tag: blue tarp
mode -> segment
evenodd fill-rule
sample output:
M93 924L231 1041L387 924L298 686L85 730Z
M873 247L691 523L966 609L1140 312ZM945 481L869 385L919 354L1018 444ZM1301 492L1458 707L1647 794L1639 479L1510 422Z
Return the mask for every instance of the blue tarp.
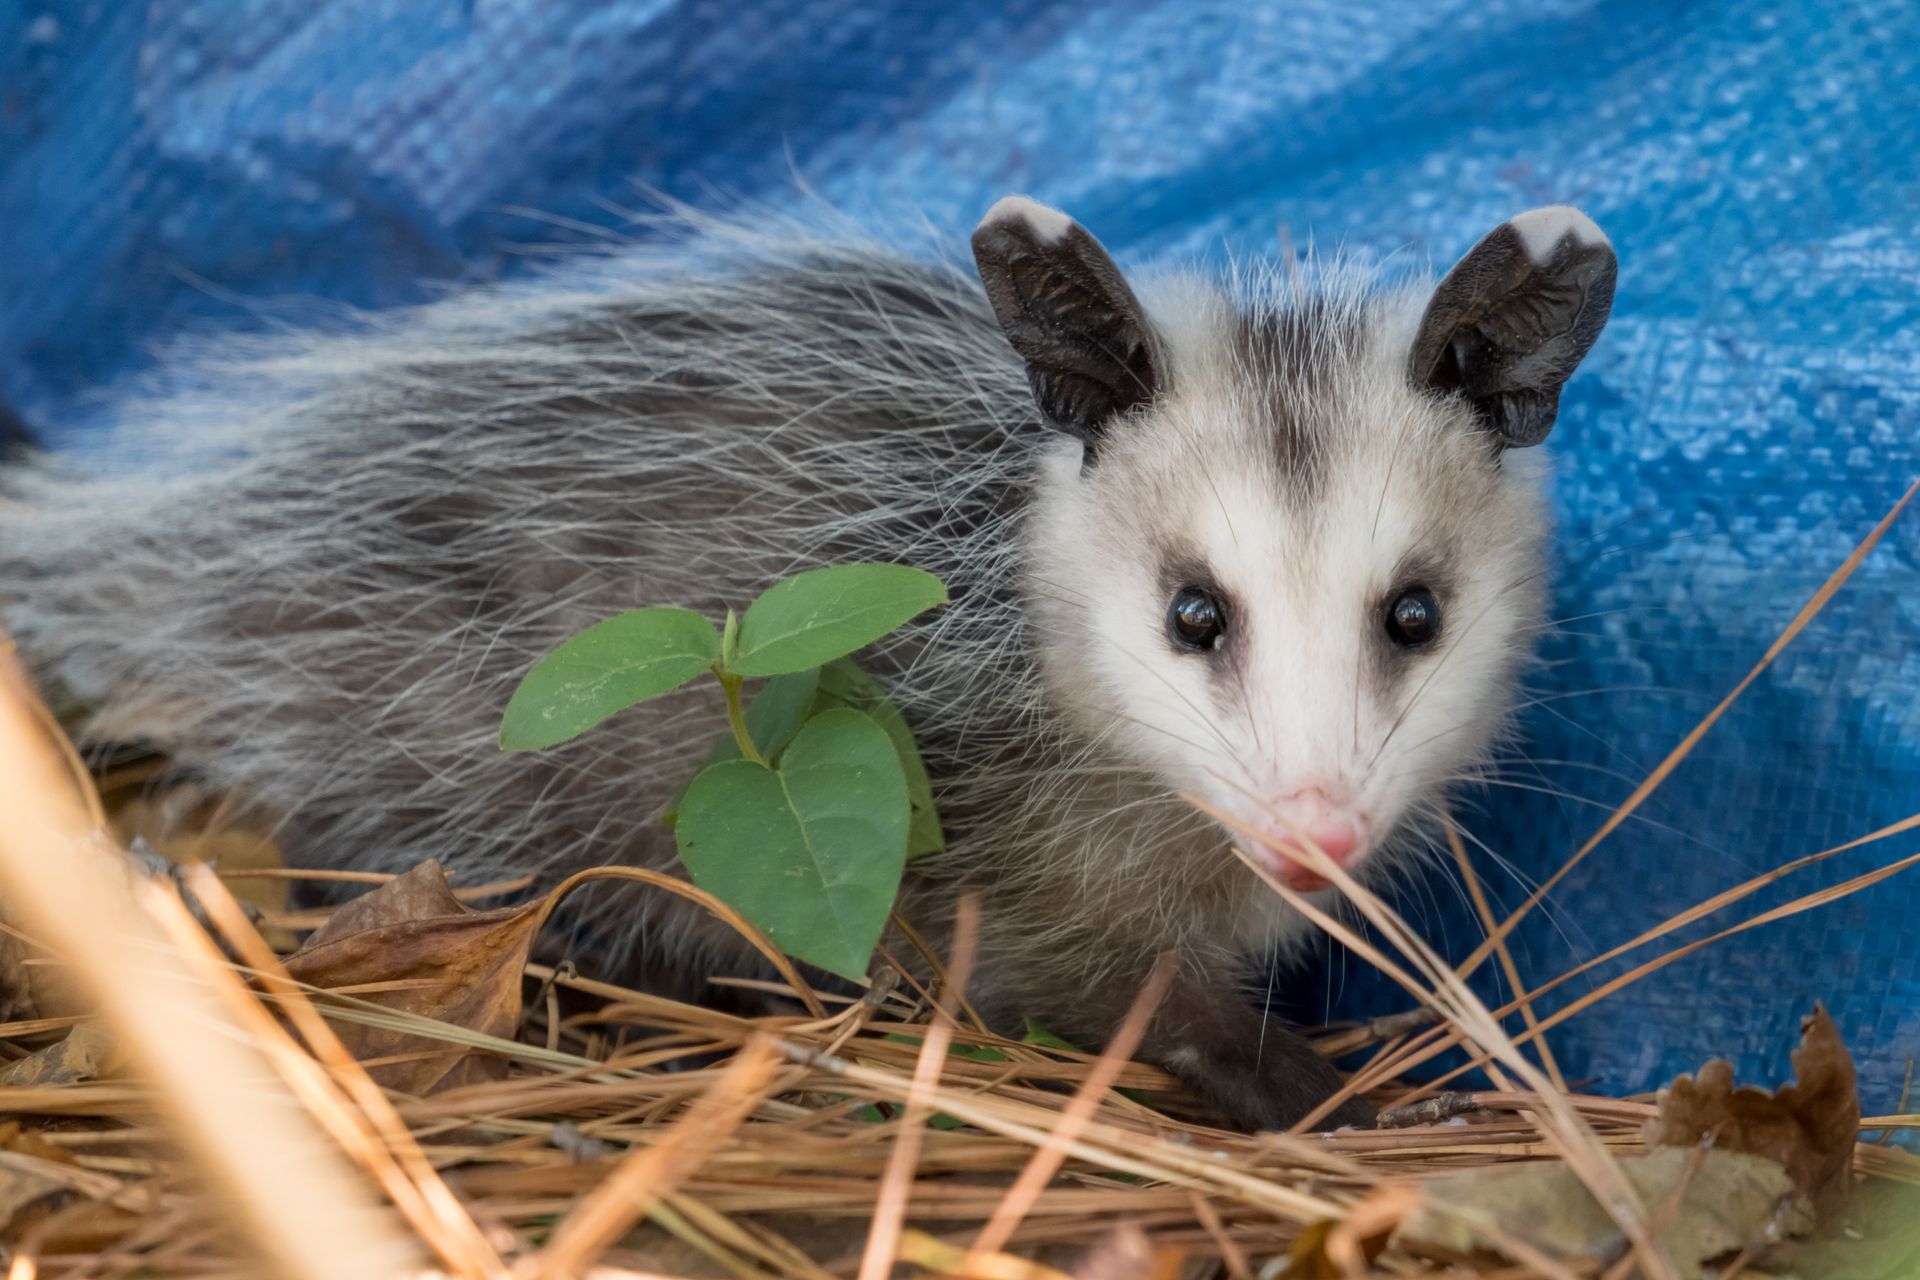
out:
M49 443L84 451L113 418L113 389L170 337L425 299L456 283L533 271L530 245L591 242L639 200L634 181L698 203L794 200L795 177L862 217L924 217L959 240L994 196L1019 189L1071 210L1121 253L1267 254L1284 240L1443 263L1513 211L1558 200L1585 206L1615 238L1623 264L1615 319L1568 395L1560 423L1558 631L1547 637L1527 753L1482 800L1474 829L1524 877L1545 877L1749 667L1920 470L1920 8L1909 1L1669 4L1628 0L899 0L623 0L0 0L0 397ZM1516 939L1521 972L1538 981L1742 879L1908 816L1920 795L1920 512L1913 513L1633 820L1562 885ZM1632 1091L1722 1054L1749 1080L1782 1078L1800 1015L1824 999L1864 1062L1869 1111L1891 1109L1920 1031L1920 879L1900 880L1715 946L1577 1017L1554 1040L1568 1077ZM1915 852L1907 834L1809 867L1728 913L1728 922ZM1302 1000L1303 1012L1389 1010L1405 1003L1348 962ZM1481 931L1443 874L1405 907L1460 954ZM1521 890L1481 854L1491 890L1509 904Z

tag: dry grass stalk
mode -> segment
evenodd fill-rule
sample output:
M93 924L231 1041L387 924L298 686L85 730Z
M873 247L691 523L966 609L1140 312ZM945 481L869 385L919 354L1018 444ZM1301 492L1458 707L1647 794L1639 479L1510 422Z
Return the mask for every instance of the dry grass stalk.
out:
M1538 886L1460 966L1461 977L1469 977L1488 956L1555 887L1637 811L1642 804L1657 790L1735 703L1820 612L1867 558L1920 490L1920 479L1916 479L1799 611L1749 671L1669 753L1564 864Z
M1448 814L1444 819L1445 836L1478 917L1491 938L1496 932L1496 923L1491 906L1472 865L1458 830ZM1520 1009L1529 1030L1537 1033L1534 1044L1542 1065L1555 1089L1563 1093L1567 1092L1566 1082L1546 1040L1537 1036L1538 1022L1531 1000L1520 1002ZM1518 992L1526 991L1510 949L1503 936L1496 945L1496 953L1511 990Z
M1499 1087L1512 1088L1504 1074L1508 1070L1524 1082L1542 1106L1522 1113L1537 1118L1541 1134L1626 1232L1650 1280L1677 1280L1677 1273L1651 1237L1644 1209L1609 1151L1574 1106L1523 1055L1473 991L1401 918L1301 833L1294 831L1296 847L1290 851L1318 875L1335 885L1424 977L1424 985L1345 925L1275 877L1262 862L1239 850L1243 862L1291 906L1445 1017L1461 1036L1488 1056L1487 1070ZM1263 839L1262 834L1219 811L1206 810L1250 841Z
M1178 962L1177 957L1162 955L1108 1045L1066 1106L1043 1144L1036 1150L973 1244L974 1253L991 1254L1001 1251L1044 1188L1052 1180L1066 1158L1067 1148L1084 1128L1124 1063L1140 1045L1151 1017L1163 1000Z
M502 1262L425 1157L379 1087L355 1060L246 919L239 906L213 872L203 866L186 871L188 885L223 937L276 999L273 1006L289 1019L313 1056L304 1055L258 1001L237 1001L232 1008L259 1043L278 1046L273 1061L331 1135L380 1185L394 1204L455 1274L480 1277L498 1273ZM169 917L176 940L184 948L207 942L175 899Z
M575 888L595 880L623 879L646 884L695 902L750 942L780 974L793 992L816 1018L826 1017L824 1006L793 964L766 936L729 905L687 881L643 868L620 866L608 866L583 870L570 876L547 895L543 909L542 920Z
M672 1044L738 1051L759 1031L780 1035L782 1057L805 1067L705 1156L669 1201L683 1239L698 1240L723 1273L752 1277L798 1273L787 1250L806 1246L770 1236L767 1214L864 1223L897 1155L896 1125L862 1123L851 1114L861 1101L909 1102L969 1121L977 1131L925 1132L912 1191L916 1221L960 1225L945 1245L965 1258L976 1234L1005 1204L1005 1187L1043 1150L1065 1151L1061 1172L1027 1205L1006 1247L1021 1253L1050 1244L1090 1244L1107 1223L1138 1220L1161 1242L1224 1260L1235 1248L1252 1261L1283 1253L1302 1227L1315 1222L1359 1223L1359 1205L1380 1206L1387 1189L1438 1170L1559 1157L1533 1117L1551 1110L1536 1088L1475 1096L1497 1110L1480 1124L1308 1138L1240 1137L1150 1114L1086 1086L1093 1065L1118 1059L1027 1052L1029 1062L989 1063L931 1055L925 1046L938 1026L979 1045L997 1041L943 1021L930 1026L898 1017L908 1008L893 997L847 1005L831 1019L741 1019L646 997L587 979L566 979L605 998L604 1014L630 1009ZM541 1050L520 1076L416 1102L400 1099L397 1112L432 1165L454 1170L464 1206L490 1223L526 1225L568 1211L608 1180L611 1157L579 1163L552 1142L556 1122L563 1119L638 1159L684 1130L687 1104L715 1088L725 1066L667 1075L637 1063L652 1054L623 1051L605 1059ZM1635 1151L1645 1103L1563 1098L1606 1151ZM111 1084L43 1089L5 1103L138 1116L145 1095ZM1081 1085L1080 1098L1098 1098L1079 1136L1061 1141L1062 1098L1036 1087L1047 1080ZM184 1273L210 1260L202 1237L175 1260ZM330 1018L348 1014L352 1002L325 1000L311 1007ZM1572 1275L1550 1259L1535 1259L1530 1275ZM86 1267L55 1258L60 1274L87 1274ZM118 1090L103 1109L86 1100L102 1090ZM130 1131L135 1145L152 1143L151 1129ZM1890 1164L1911 1157L1873 1147ZM1165 1086L1156 1073L1135 1070L1135 1077ZM1142 1184L1115 1182L1116 1172L1139 1177Z
M1741 933L1820 907L1878 884L1920 864L1918 853L1758 914L1739 923L1673 949L1620 974L1541 1019L1515 1042L1530 1042L1588 1008L1665 967ZM1384 1073L1412 1071L1458 1044L1444 1029L1425 1045L1386 1062L1380 1069ZM1401 1104L1446 1085L1482 1065L1484 1055L1479 1055L1399 1099ZM1502 1017L1548 990L1604 962L1601 958L1585 963L1495 1012ZM1846 848L1920 825L1920 814L1842 847ZM1637 941L1615 949L1610 958L1641 944ZM1663 936L1672 930L1664 927L1654 936ZM1769 884L1776 876L1761 879ZM1698 915L1699 908L1684 914Z
M528 1277L570 1276L597 1258L661 1199L694 1172L740 1126L771 1090L780 1059L767 1040L756 1038L748 1041L705 1095L699 1098L672 1130L649 1147L632 1153L560 1223L547 1245L521 1268Z
M246 1234L279 1275L320 1279L345 1269L369 1277L397 1273L416 1254L306 1116L276 1085L273 1072L221 1006L240 983L223 964L210 971L173 946L151 912L154 894L136 902L129 865L103 836L104 824L75 761L47 731L44 709L6 655L0 653L0 811L10 816L0 827L0 878L10 910L19 912L41 945L68 964L154 1091L154 1101L222 1193ZM220 1029L218 1034L179 1035L190 1026Z
M935 1020L925 1033L915 1062L904 1114L885 1168L860 1265L859 1280L882 1280L893 1271L910 1190L930 1109L927 1098L948 1055L955 1026L955 1011L964 999L964 987L970 975L979 929L978 900L971 896L962 899L957 913L954 954L940 981Z
M1624 823L1670 775L1734 703L1812 621L1860 566L1920 490L1920 480L1915 481L1814 593L1739 683L1698 723L1585 843L1498 926L1489 930L1486 938L1457 969L1462 978L1471 976L1490 954L1503 950L1510 932L1587 856ZM1518 1008L1529 1023L1523 1040L1544 1046L1544 1032L1557 1022L1539 1023L1532 1002L1554 987L1765 887L1786 875L1856 847L1903 832L1920 823L1920 814L1908 819L1825 852L1797 860L1677 915L1660 927L1579 966L1539 989L1522 994L1495 1014L1502 1019ZM1413 1070L1462 1043L1453 1028L1438 1027L1418 1036L1409 1044L1384 1052L1355 1079L1355 1088L1369 1087L1391 1076ZM1559 1013L1560 1021L1606 996L1711 942L1794 912L1785 908L1646 965ZM1402 1099L1402 1104L1486 1064L1484 1054L1465 1067ZM1905 868L1903 863L1850 883L1849 893ZM1508 973L1516 991L1523 991L1515 973Z

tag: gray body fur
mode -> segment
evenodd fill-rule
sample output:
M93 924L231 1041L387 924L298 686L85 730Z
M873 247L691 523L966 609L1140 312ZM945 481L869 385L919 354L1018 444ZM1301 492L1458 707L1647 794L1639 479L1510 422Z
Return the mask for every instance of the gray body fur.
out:
M1078 443L1039 427L1027 377L973 277L860 244L765 236L718 225L695 247L611 260L592 289L488 293L373 321L365 334L276 345L217 372L217 392L133 405L123 416L141 449L186 465L166 476L88 477L55 459L0 469L0 616L37 672L84 698L88 741L148 740L213 785L237 788L278 816L290 862L398 871L435 856L467 883L616 862L677 871L671 834L657 818L720 728L713 689L700 686L631 711L563 748L526 756L497 750L499 711L535 659L590 623L640 604L676 603L717 617L781 575L816 564L880 560L922 565L947 581L954 601L863 657L902 702L934 773L952 848L910 867L902 910L938 940L963 888L984 894L981 976L970 994L1006 1025L1029 1014L1073 1039L1104 1038L1157 951L1180 949L1187 964L1146 1049L1248 1124L1291 1121L1333 1086L1329 1068L1232 994L1238 961L1296 928L1228 851L1228 836L1178 798L1204 782L1205 759L1171 763L1149 727L1130 729L1131 693L1093 651L1086 565L1139 541L1176 557L1192 451L1214 402L1258 400L1217 451L1238 475L1254 470L1301 540L1342 505L1342 475L1401 505L1377 477L1393 449L1368 438L1360 417L1405 419L1395 468L1432 492L1440 523L1420 536L1456 577L1536 582L1507 592L1484 649L1461 659L1472 696L1453 700L1464 728L1437 758L1402 768L1384 828L1403 829L1496 733L1539 601L1535 567L1544 525L1536 467L1489 468L1453 403L1395 389L1425 295L1336 287L1311 306L1285 278L1260 274L1230 296L1178 282L1148 298L1176 389L1161 426L1097 467L1071 499L1044 496L1080 482ZM734 934L670 896L626 885L582 892L573 913L584 964L685 994L707 973L758 971ZM1362 681L1392 709L1408 694L1349 662L1321 678Z

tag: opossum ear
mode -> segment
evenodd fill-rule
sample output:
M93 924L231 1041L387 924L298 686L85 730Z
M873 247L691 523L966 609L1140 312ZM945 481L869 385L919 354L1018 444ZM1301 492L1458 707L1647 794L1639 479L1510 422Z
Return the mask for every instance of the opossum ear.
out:
M1011 195L996 203L973 234L972 246L989 301L1011 345L1026 362L1031 387L1042 413L1056 426L1085 440L1090 455L1109 426L1129 410L1152 399L1157 385L1155 344L1142 308L1108 253L1088 232L1064 214L1026 198Z
M1460 393L1503 448L1533 446L1545 439L1555 420L1561 390L1597 338L1608 317L1616 280L1616 259L1609 240L1587 216L1568 206L1551 206L1521 214L1487 234L1441 281L1426 309L1413 345L1410 372L1414 384L1441 394Z

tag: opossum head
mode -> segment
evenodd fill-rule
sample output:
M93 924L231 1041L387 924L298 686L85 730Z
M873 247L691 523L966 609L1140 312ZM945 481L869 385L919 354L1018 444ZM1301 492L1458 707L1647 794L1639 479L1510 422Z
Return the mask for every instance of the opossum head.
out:
M1616 265L1609 241L1581 212L1558 206L1520 215L1486 235L1437 286L1379 292L1340 277L1305 286L1283 271L1259 272L1227 289L1177 277L1134 290L1096 240L1063 213L1011 196L988 213L972 243L995 315L1027 367L1040 418L1060 434L1045 454L1025 538L1027 600L1050 695L1074 725L1237 825L1272 837L1239 842L1299 889L1325 887L1297 851L1302 839L1356 870L1483 756L1510 712L1516 677L1544 612L1545 465L1537 446L1552 428L1562 387L1602 330L1611 302Z

